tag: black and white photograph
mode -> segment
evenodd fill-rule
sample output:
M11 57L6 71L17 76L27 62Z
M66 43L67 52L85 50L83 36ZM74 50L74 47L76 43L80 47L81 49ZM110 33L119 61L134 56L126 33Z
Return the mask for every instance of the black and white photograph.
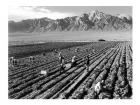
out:
M132 47L133 40L132 36L133 24L133 6L96 6L91 6L8 6L8 82L8 99L69 99L84 99L88 100L101 99L133 99L133 45Z

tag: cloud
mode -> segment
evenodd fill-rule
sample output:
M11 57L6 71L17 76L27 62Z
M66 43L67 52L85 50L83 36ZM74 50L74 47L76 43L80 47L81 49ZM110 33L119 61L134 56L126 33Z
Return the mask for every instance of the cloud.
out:
M15 7L11 6L13 7L9 7L8 12L8 16L9 20L19 21L25 19L29 19L38 18L47 17L53 19L57 19L66 17L70 16L74 16L74 13L65 13L54 11L50 11L52 10L47 9L47 7L43 7L39 6L35 7L37 6L25 6Z

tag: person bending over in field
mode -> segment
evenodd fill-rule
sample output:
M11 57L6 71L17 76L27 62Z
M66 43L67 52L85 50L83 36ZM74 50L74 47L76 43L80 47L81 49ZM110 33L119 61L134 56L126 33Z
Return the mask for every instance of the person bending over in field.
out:
M58 52L55 48L53 52L54 55L58 54Z
M30 62L32 62L36 59L32 56L30 56L29 59Z
M76 60L76 56L73 56L72 59L71 63L71 67L73 67L77 65Z
M94 90L97 96L98 95L102 92L103 92L104 80L101 81L96 84L95 85Z
M90 62L89 59L89 55L87 55L85 59L85 64L87 72L89 71L89 66Z
M47 53L43 52L43 56L46 56L46 54Z
M14 58L15 57L10 57L9 61L12 62Z
M81 49L77 48L76 47L75 52L79 52L79 50Z

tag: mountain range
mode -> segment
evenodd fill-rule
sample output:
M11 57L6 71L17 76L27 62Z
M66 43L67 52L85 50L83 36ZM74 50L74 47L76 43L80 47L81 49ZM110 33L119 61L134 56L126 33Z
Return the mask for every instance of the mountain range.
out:
M118 14L114 16L114 15L107 14L99 11L97 10L86 13L84 13L79 16L65 17L67 18L53 20L46 17L44 18L34 19L30 19L24 20L17 22L12 21L8 21L8 29L9 33L18 32L26 32L30 33L35 32L40 32L57 31L87 31L91 30L96 31L112 31L117 30L115 31L126 30L131 30L132 28L132 18L131 16Z

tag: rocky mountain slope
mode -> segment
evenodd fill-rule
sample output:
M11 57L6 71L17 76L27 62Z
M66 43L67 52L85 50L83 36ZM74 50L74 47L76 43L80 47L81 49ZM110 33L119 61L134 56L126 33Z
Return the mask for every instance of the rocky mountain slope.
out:
M10 21L8 22L9 32L30 32L28 33L35 32L39 32L56 31L82 31L95 30L99 30L104 31L104 30L108 31L117 30L131 30L132 28L132 18L131 16L119 15L114 16L100 12L96 10L88 13L81 14L80 16L67 17L62 19L57 19L55 20L47 18L33 19L23 20L19 22Z

